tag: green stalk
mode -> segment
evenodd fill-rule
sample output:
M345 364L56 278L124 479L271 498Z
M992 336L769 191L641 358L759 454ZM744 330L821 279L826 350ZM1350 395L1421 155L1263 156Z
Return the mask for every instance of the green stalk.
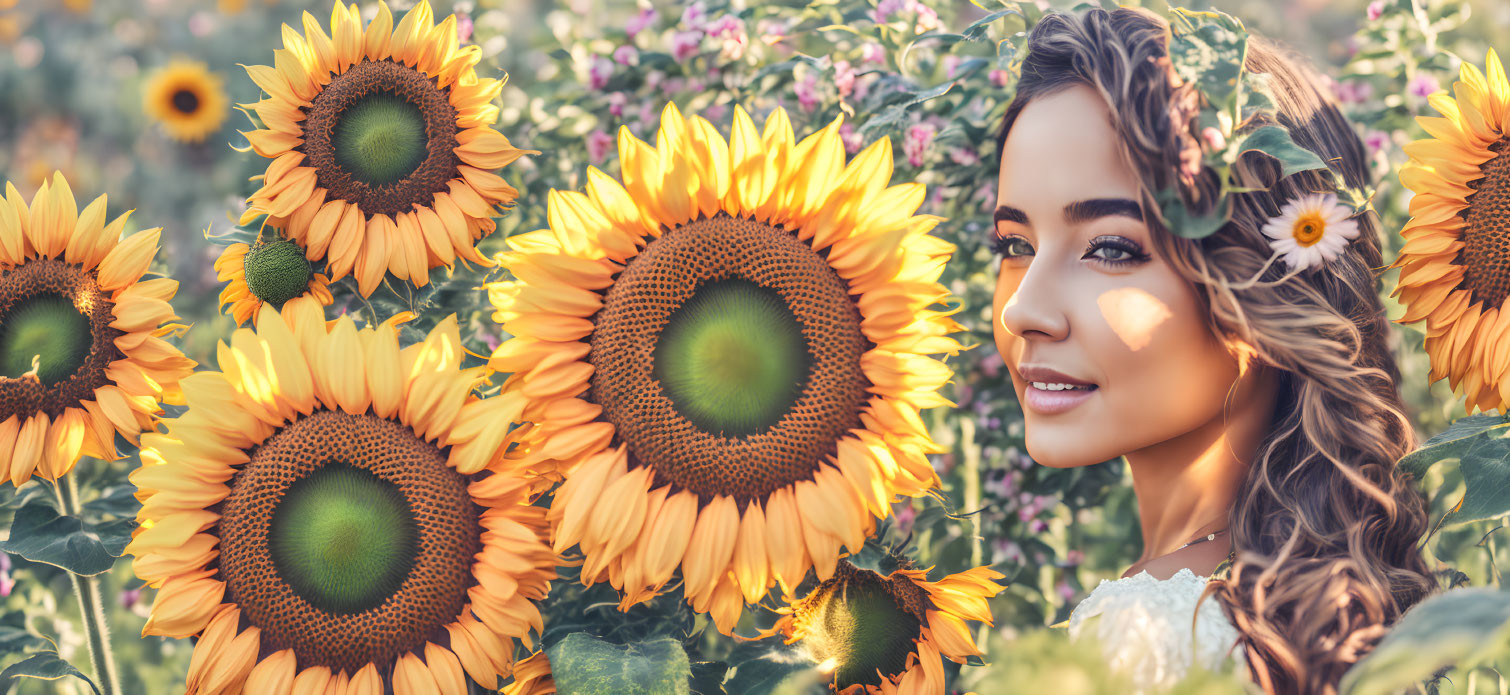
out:
M106 618L100 576L83 576L68 572L79 607L96 683L102 695L116 695L121 692L116 666L110 647L108 625ZM64 475L54 484L61 512L64 516L81 517L81 507L73 475Z

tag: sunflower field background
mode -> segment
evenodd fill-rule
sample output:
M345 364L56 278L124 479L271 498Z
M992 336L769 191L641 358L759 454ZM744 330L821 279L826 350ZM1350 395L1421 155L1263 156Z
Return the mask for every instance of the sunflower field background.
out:
M955 247L937 282L949 291L962 350L944 360L953 374L940 393L952 405L922 409L923 423L939 450L926 458L941 481L940 490L896 503L853 559L870 569L933 568L930 580L984 566L1001 573L1003 588L988 601L994 624L968 623L983 656L944 665L948 692L1117 693L1124 688L1083 645L1071 649L1055 626L1102 579L1114 578L1136 558L1140 536L1133 492L1118 461L1071 471L1036 466L1023 451L1020 412L990 338L990 298L996 270L987 239L995 190L994 129L1011 95L1025 32L1050 4L924 0L617 2L606 0L437 0L435 20L452 15L459 45L477 47L479 77L502 79L491 126L519 151L498 174L518 195L476 248L483 257L522 250L510 239L560 225L554 191L585 191L591 166L625 183L619 129L656 147L670 102L689 119L699 115L732 142L741 109L760 123L780 107L798 140L834 124L848 162L887 138L894 185L916 181L927 190L918 213L940 217L931 234ZM0 170L26 202L59 171L81 203L108 193L108 219L135 209L121 232L163 227L152 271L179 281L171 308L186 327L168 338L204 370L226 365L217 347L259 308L221 299L232 263L216 264L228 246L258 241L258 224L243 217L271 162L243 132L259 127L246 114L264 93L242 66L270 65L288 35L325 22L331 7L288 0L0 1ZM0 694L105 692L75 595L75 575L93 575L93 606L108 627L118 693L181 693L195 660L194 640L143 635L155 596L124 556L145 501L130 477L144 458L121 438L119 462L83 459L73 471L79 514L59 516L47 480L0 485L0 578ZM1510 49L1510 8L1501 3L1404 0L1301 2L1219 2L1211 4L1307 54L1325 72L1373 157L1388 258L1399 252L1409 197L1396 176L1409 142L1428 136L1414 117L1434 114L1426 97L1453 85L1463 61L1481 66L1487 48ZM506 692L539 692L548 673L562 692L822 693L826 671L801 644L733 638L671 588L621 612L619 592L606 584L582 585L582 556L572 551L543 601L534 647L513 653L518 681L499 680ZM1402 627L1350 683L1355 692L1391 692L1417 682L1429 692L1506 692L1499 667L1510 659L1510 598L1500 592L1507 494L1479 496L1463 511L1464 490L1510 489L1510 475L1489 456L1438 452L1421 467L1435 527L1425 547L1444 588L1476 587ZM502 268L465 263L366 285L352 272L317 282L327 318L350 316L353 326L391 330L400 345L455 342L452 370L478 370L508 340L489 294L514 278ZM1407 402L1422 439L1447 432L1440 445L1495 439L1505 424L1497 415L1469 418L1445 382L1430 383L1422 325L1394 330ZM735 633L749 637L782 629L779 592L744 610ZM1219 675L1197 674L1179 692L1244 692L1244 685ZM396 21L415 3L398 0L389 4ZM359 19L373 22L379 9L363 2ZM495 397L506 373L478 390ZM1399 271L1390 271L1381 285L1387 295ZM1386 297L1391 319L1405 309Z

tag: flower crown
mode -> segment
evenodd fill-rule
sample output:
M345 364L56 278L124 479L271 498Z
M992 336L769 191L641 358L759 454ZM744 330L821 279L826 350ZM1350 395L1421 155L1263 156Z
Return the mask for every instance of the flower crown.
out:
M1171 8L1168 18L1171 33L1167 50L1173 82L1190 85L1196 94L1197 110L1194 116L1175 118L1182 137L1192 129L1202 136L1194 139L1199 155L1189 152L1182 156L1182 169L1212 169L1221 185L1214 202L1204 214L1190 210L1173 184L1155 194L1165 226L1178 236L1199 239L1213 234L1232 218L1232 194L1266 189L1234 185L1232 168L1243 154L1255 150L1275 159L1281 167L1279 179L1301 171L1318 170L1332 175L1337 194L1334 202L1352 210L1346 217L1353 217L1369 209L1373 188L1348 188L1317 154L1295 143L1286 127L1272 123L1240 134L1236 131L1258 113L1273 113L1275 107L1267 75L1244 70L1249 34L1240 20L1221 12Z

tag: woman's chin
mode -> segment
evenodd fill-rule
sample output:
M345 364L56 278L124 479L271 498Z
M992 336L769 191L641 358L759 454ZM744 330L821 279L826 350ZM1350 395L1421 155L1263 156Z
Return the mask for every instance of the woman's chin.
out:
M1028 423L1025 449L1034 462L1049 468L1064 469L1093 465L1120 456L1122 452L1113 452L1103 451L1101 447L1087 447L1088 442L1084 432L1068 432L1061 434L1034 436L1033 426Z

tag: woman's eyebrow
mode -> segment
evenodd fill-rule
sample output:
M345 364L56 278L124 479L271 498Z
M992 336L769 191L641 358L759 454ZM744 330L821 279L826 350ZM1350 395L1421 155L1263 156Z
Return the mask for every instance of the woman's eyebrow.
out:
M1136 201L1122 198L1103 198L1101 199L1089 199L1070 203L1064 206L1063 213L1066 221L1071 224L1079 223L1106 216L1126 216L1140 221L1144 220L1141 207Z
M1079 223L1106 216L1124 216L1143 221L1141 205L1132 199L1118 198L1099 198L1072 202L1064 206L1063 213L1065 220L1072 224ZM1007 205L1001 205L996 208L994 215L994 222L1008 221L1028 225L1028 216L1023 210Z

